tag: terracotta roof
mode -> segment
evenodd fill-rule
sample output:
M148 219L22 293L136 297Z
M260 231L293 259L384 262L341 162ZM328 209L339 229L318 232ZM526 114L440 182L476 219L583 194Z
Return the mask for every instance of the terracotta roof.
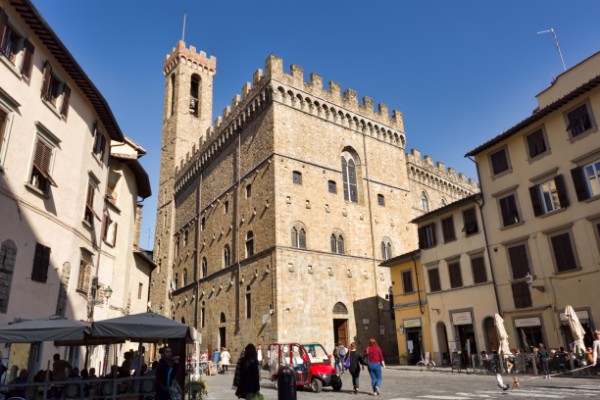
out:
M585 93L597 87L600 83L600 74L579 87L540 110L536 111L532 115L506 131L467 153L464 157L473 156L505 140L520 131L532 125L553 112Z
M430 219L454 209L466 205L475 201L481 199L481 193L476 193L471 195L451 203L443 207L438 208L432 211L415 218L410 222L414 223L418 223Z
M10 3L41 41L69 75L92 105L99 117L112 140L123 142L124 136L119 127L114 116L105 99L62 42L48 24L29 0L10 0Z

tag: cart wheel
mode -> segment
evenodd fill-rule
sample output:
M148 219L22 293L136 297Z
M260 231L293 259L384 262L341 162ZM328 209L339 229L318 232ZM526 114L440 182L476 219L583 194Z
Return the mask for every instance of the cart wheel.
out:
M323 384L319 379L313 378L310 385L311 389L313 392L318 393L322 390Z
M335 392L340 391L342 387L342 383L341 379L334 382L332 382L332 387Z

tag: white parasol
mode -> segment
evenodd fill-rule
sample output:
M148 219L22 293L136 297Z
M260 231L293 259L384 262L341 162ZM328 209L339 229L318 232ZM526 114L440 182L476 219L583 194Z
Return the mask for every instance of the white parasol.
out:
M574 347L573 351L576 353L582 351L580 352L585 352L585 345L583 340L585 335L585 331L583 327L580 322L578 317L572 306L568 305L565 309L565 316L568 322L571 331L574 338Z
M511 352L508 340L508 335L506 330L504 326L504 321L502 317L497 313L496 313L494 317L495 324L499 337L499 353L506 355L511 354Z

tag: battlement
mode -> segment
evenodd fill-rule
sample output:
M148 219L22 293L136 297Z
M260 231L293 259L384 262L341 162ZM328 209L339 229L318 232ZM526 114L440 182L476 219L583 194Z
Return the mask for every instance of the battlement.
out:
M290 73L285 73L283 67L283 60L275 55L270 55L265 62L265 66L266 76L273 80L278 81L287 86L304 91L313 96L319 100L329 102L333 106L337 106L361 115L365 117L394 128L404 133L402 113L397 110L393 110L390 117L388 106L380 102L375 111L373 99L366 96L362 98L362 104L359 103L357 92L352 89L346 89L342 94L340 84L333 81L328 82L327 91L323 87L323 79L320 75L313 73L309 74L310 80L305 82L303 68L294 64L290 64Z
M458 184L471 192L479 192L479 188L476 180L472 178L467 178L466 174L462 173L463 172L457 174L456 170L452 167L448 167L442 162L435 162L430 156L426 155L422 157L421 152L415 149L411 149L410 153L405 153L410 172L411 164L412 164L414 168L419 168L447 180Z
M164 74L167 75L179 62L183 62L196 69L202 70L211 75L216 75L216 57L212 56L209 59L204 51L197 53L196 48L192 45L188 50L183 41L178 41L176 47L172 49L170 54L166 55L163 70Z
M246 82L241 89L241 94L236 94L230 103L214 121L213 127L208 129L205 134L180 163L176 168L175 175L181 186L189 180L191 164L203 165L207 160L213 154L231 138L232 134L251 120L266 104L275 101L300 109L344 126L365 132L379 139L403 148L406 142L402 113L394 109L390 117L388 105L380 103L375 111L373 99L364 96L359 105L357 92L348 88L342 94L340 85L335 82L329 82L327 91L323 89L323 78L311 72L309 82L305 82L302 68L292 63L289 75L283 71L283 60L271 54L265 61L265 72L261 69L256 70L252 77L252 82ZM198 56L192 46L188 51L183 42L179 42L177 47L166 60L165 69L179 58L191 58L190 54L203 62L207 62L206 55L202 52ZM216 60L211 56L212 68L216 68Z

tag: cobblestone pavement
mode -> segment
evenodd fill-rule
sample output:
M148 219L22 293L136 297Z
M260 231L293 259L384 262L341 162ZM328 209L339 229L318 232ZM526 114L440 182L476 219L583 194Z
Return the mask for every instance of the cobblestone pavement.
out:
M521 388L504 392L497 387L495 375L481 375L450 373L443 370L431 371L421 371L417 369L390 367L384 371L380 399L393 400L439 399L444 400L501 399L513 398L518 399L600 399L600 380L595 377L577 378L569 376L558 376L546 381L540 376L521 376ZM319 393L314 393L308 390L297 390L297 400L320 400L331 399L342 400L359 399L372 396L369 375L366 370L361 373L361 386L358 394L353 394L350 374L346 373L342 375L343 385L342 390L338 392L326 387ZM233 371L228 374L205 377L209 388L208 400L236 400L232 389ZM267 400L276 400L278 396L274 386L265 375L261 382L261 392Z

